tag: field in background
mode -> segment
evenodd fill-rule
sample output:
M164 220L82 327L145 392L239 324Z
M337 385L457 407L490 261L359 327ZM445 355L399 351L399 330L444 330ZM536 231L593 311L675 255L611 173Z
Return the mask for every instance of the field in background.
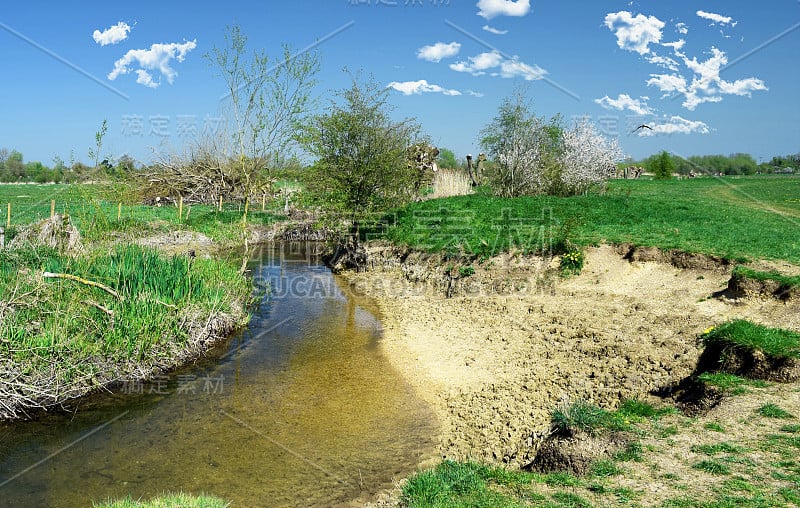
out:
M157 207L132 202L125 188L86 184L0 184L0 227L7 227L8 204L11 204L11 236L17 227L50 217L52 202L55 202L54 213L69 215L71 221L87 240L100 240L108 232L128 233L132 236L146 232L164 232L179 228L186 227L217 239L228 239L233 233L230 226L241 222L244 211L243 203L224 203L221 212L216 205L184 205L182 219L178 215L178 207L172 202ZM280 199L265 203L265 209L261 212L261 203L253 203L248 212L248 222L257 225L268 225L283 217L284 202Z
M607 243L625 243L717 255L736 260L755 258L783 259L800 265L800 177L761 177L701 178L677 181L619 180L610 182L606 193L566 198L543 196L503 199L492 196L480 188L477 195L453 197L410 204L390 217L386 237L394 242L429 251L447 251L480 257L489 256L512 249L535 251L566 240L581 245Z

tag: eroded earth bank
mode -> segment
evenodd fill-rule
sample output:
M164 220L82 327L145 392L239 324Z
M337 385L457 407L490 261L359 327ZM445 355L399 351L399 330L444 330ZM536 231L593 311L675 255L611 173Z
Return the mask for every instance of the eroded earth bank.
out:
M508 255L473 263L474 273L437 256L422 255L387 245L371 245L367 271L344 273L352 292L376 301L385 327L382 345L388 358L433 408L440 422L439 457L523 466L531 461L550 426L550 411L562 401L581 399L612 409L623 399L655 397L650 393L673 385L694 371L700 352L698 337L709 327L738 317L773 327L800 329L800 310L797 299L782 301L757 295L735 298L725 292L733 268L723 261L699 256L669 256L659 251L605 246L588 249L583 273L568 279L559 277L557 260ZM796 266L761 263L757 267L797 272Z

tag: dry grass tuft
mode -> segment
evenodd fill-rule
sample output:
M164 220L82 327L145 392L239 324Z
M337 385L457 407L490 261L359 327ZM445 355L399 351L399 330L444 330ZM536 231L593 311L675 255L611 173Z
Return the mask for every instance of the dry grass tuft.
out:
M472 190L470 178L464 171L453 169L441 169L435 173L433 185L435 191L428 196L432 199L471 194Z

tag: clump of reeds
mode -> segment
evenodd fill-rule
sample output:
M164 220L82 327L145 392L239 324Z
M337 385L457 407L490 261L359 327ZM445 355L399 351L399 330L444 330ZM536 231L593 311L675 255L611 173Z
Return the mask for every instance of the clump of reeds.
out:
M433 185L434 191L428 197L432 199L471 194L472 190L471 181L468 175L463 170L453 169L441 169L435 173Z

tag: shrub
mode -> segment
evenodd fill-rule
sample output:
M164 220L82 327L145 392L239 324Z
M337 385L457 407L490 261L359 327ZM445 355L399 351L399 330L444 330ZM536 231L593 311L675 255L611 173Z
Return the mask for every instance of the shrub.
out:
M560 261L560 268L562 275L567 276L580 274L584 265L585 260L585 256L583 252L580 248L574 246L570 246L565 254L562 255Z

